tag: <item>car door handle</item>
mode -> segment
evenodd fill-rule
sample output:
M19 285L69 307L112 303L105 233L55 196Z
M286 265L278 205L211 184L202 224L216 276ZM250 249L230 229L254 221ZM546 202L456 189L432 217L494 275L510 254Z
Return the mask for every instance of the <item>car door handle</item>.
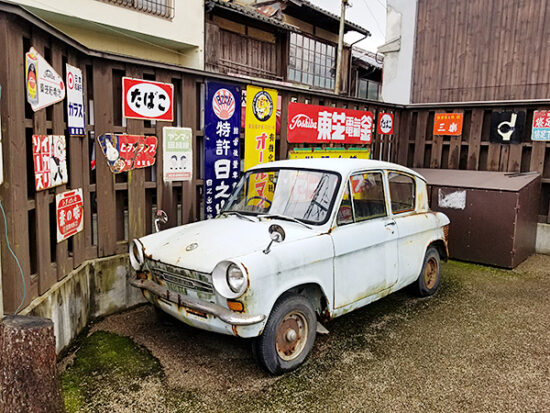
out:
M388 222L390 223L386 223L385 226L386 227L394 226L397 224L394 222Z

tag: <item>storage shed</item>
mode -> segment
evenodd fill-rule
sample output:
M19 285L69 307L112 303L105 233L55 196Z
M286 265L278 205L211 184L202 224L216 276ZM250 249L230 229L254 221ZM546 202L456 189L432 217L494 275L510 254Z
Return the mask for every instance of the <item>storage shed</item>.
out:
M536 173L514 173L435 169L415 169L426 178L428 185L428 193L431 209L445 213L451 219L449 238L449 250L451 258L507 268L514 268L529 256L535 252L535 244L541 182L540 174Z

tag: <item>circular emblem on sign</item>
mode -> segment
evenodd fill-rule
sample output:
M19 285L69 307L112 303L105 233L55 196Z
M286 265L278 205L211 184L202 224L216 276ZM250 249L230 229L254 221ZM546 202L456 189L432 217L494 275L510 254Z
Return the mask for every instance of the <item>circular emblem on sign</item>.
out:
M197 248L198 246L198 244L197 243L193 243L191 244L186 247L186 251L191 251Z
M259 121L265 121L270 118L273 112L273 101L271 97L268 93L264 91L259 91L254 97L252 104L252 109L255 116Z
M381 116L379 124L380 132L384 134L391 134L391 133L393 129L393 118L390 114L386 113L385 113Z
M69 90L74 88L74 76L72 72L69 72L67 76L68 80L67 82Z
M235 99L232 93L228 90L226 88L217 90L213 97L212 102L212 106L213 110L217 117L222 120L226 120L232 117L234 113L235 109Z

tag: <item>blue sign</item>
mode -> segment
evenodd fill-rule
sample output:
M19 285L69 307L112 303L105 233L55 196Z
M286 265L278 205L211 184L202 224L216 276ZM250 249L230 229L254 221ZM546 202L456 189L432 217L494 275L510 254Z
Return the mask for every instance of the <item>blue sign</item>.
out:
M241 94L241 87L213 82L207 82L206 91L205 116L205 157L204 200L205 216L208 220L218 215L239 179L240 175L240 164Z

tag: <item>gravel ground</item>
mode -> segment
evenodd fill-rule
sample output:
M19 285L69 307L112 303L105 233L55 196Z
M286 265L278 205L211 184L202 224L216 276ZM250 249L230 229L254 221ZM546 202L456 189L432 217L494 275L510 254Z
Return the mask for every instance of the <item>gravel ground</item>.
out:
M108 379L98 390L98 397L79 411L104 412L267 411L426 412L550 412L550 256L535 255L512 272L457 262L443 264L441 288L436 295L427 299L418 299L405 292L399 292L326 324L330 334L318 337L308 361L298 370L281 377L272 377L263 372L252 359L249 341L197 330L178 322L168 325L158 324L151 306L142 306L127 312L111 316L92 326L90 333L102 330L129 337L160 361L164 373L129 380L125 385L111 384ZM59 365L62 370L75 359L72 353Z

